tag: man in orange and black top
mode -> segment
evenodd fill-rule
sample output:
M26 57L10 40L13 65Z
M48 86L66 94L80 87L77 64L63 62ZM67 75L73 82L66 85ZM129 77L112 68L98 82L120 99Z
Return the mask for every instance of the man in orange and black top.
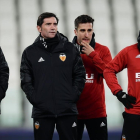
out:
M93 25L94 19L91 17L87 15L80 15L82 16L78 16L75 20L75 35L76 35L73 40L73 42L77 47L81 53L81 55L86 71L86 83L83 91L77 103L78 113L79 111L78 120L78 126L77 124L78 132L78 140L81 140L84 128L85 124L90 138L90 140L107 140L108 136L107 129L107 120L106 115L107 117L106 111L105 98L105 94L103 80L103 70L105 69L106 65L112 58L109 50L108 47L107 47L96 42L95 42L93 29Z
M120 51L110 63L109 63L104 71L104 77L108 85L112 92L117 98L125 107L125 112L123 112L124 123L122 133L122 138L120 139L133 140L139 140L140 138L140 64L140 35L139 33L138 39L138 43L136 43L130 46L126 47ZM128 94L126 94L121 87L118 82L117 77L116 79L116 74L126 68L127 68L128 76Z

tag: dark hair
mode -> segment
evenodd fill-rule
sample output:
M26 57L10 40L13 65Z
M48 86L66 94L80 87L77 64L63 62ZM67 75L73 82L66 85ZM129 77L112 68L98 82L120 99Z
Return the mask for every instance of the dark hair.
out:
M46 13L43 13L39 16L37 21L37 25L40 26L43 24L45 18L55 17L57 21L57 25L59 20L57 17L54 13L44 12Z
M92 23L92 27L93 25L94 19L91 17L87 15L81 15L77 17L74 22L75 26L75 29L77 29L80 23Z

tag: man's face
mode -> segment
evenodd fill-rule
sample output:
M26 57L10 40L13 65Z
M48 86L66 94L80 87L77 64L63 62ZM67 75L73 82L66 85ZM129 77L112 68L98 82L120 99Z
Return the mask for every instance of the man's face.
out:
M51 17L49 18L45 18L43 23L40 28L40 26L37 26L38 31L41 33L42 37L46 38L44 39L50 38L54 38L57 32L57 21L55 17Z
M82 41L84 41L88 43L89 44L91 42L93 31L92 23L80 23L77 29L74 30L75 34L77 37L77 41L80 45Z

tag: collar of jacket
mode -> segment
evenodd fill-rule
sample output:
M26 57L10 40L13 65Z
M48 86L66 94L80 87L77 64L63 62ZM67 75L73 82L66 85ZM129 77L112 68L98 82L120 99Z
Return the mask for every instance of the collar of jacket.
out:
M52 53L60 51L64 51L66 48L66 46L64 45L67 41L68 43L68 38L61 33L57 32L57 34L55 35L57 35L59 39L59 43L52 52ZM34 44L35 44L42 48L43 49L47 50L40 40L40 35L35 39Z
M140 30L139 33L137 40L138 42L137 46L138 44L138 49L140 53Z
M95 47L95 42L96 44L94 37L95 37L95 33L93 33L92 38L90 44L94 49ZM77 36L74 36L73 40L72 41L73 44L77 44Z

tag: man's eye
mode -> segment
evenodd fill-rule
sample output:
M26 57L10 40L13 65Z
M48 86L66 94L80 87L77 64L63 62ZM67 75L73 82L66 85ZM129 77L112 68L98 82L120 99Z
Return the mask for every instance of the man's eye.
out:
M92 30L93 29L89 29L88 32L91 32Z
M81 30L81 32L84 32L86 30Z
M46 25L50 25L52 23L46 23Z
M55 26L57 26L57 23L54 23Z

